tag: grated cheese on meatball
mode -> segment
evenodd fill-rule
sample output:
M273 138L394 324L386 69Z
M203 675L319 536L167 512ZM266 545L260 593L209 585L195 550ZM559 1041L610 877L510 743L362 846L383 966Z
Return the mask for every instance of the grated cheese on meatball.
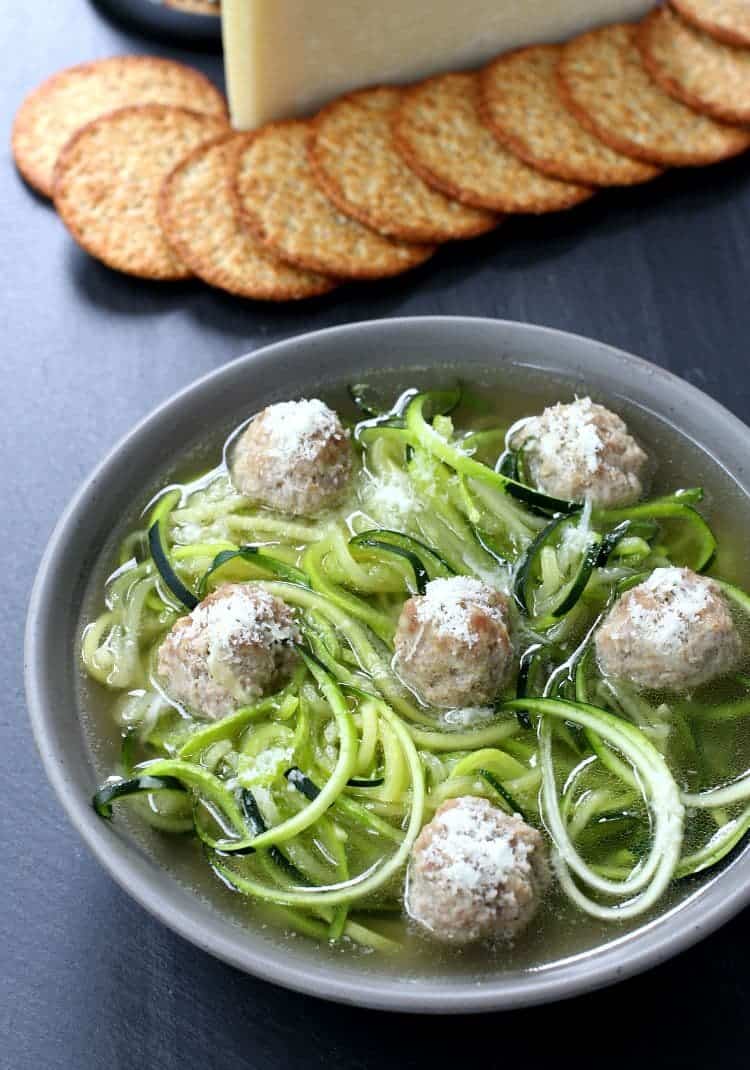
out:
M300 639L292 611L284 602L252 583L223 584L204 600L191 614L178 620L160 646L157 658L157 671L169 696L197 716L212 719L219 718L276 690L286 682L297 660L293 644Z
M530 922L550 881L545 849L541 834L517 816L507 815L482 798L467 796L445 802L421 832L413 848L407 879L406 908L413 920L436 940L452 944L467 944L486 939L512 939Z
M352 469L352 451L350 439L337 414L317 398L270 405L256 416L237 441L230 462L232 482L238 491L255 502L281 512L314 517L339 502L347 491Z
M656 568L647 580L622 595L597 631L595 643L599 666L606 675L622 678L641 688L672 691L689 690L727 672L737 665L741 655L741 641L727 603L715 582L686 568Z
M528 419L512 437L511 444L514 449L522 450L532 483L544 492L559 498L576 501L588 500L602 507L624 506L636 501L643 493L642 476L648 457L629 433L622 418L586 397L569 404L559 404L546 408L541 415Z
M424 595L411 597L404 606L396 629L394 666L404 682L429 704L445 707L478 707L491 702L497 695L508 677L512 661L512 647L509 634L507 600L502 594L481 581L466 576L459 576L428 582Z

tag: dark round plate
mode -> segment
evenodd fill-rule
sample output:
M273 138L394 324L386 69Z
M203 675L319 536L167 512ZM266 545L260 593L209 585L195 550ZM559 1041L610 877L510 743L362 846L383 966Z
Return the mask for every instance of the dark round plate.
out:
M221 20L219 15L207 15L187 13L167 5L161 0L92 0L93 5L102 12L111 16L124 26L144 33L161 41L174 44L179 43L203 49L217 50L221 48Z

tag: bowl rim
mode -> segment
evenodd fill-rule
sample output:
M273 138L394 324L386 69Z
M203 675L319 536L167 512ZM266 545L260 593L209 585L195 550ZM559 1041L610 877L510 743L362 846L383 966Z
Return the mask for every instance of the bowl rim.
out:
M124 839L112 840L107 827L71 790L64 763L49 747L56 712L47 695L44 623L55 595L55 579L63 554L71 546L82 505L113 463L170 413L176 413L205 390L261 358L274 358L288 348L350 333L354 345L361 332L438 327L505 330L519 337L539 334L586 348L594 347L608 359L623 362L643 377L644 373L722 421L731 435L749 438L750 429L719 402L676 375L635 355L585 336L540 325L483 317L459 316L410 316L354 322L292 335L227 362L191 382L156 406L113 445L80 485L54 527L42 557L30 597L25 630L24 669L27 705L34 737L46 775L68 817L98 861L120 886L153 916L193 944L242 971L296 991L350 1005L415 1013L468 1013L515 1008L573 997L644 971L685 950L733 917L750 901L750 853L745 851L691 897L634 931L588 951L508 978L501 975L477 983L474 978L461 978L438 987L417 980L405 985L389 975L339 970L333 963L313 969L294 963L291 953L267 943L265 951L246 946L228 931L218 913L204 915L190 909L191 900L200 903L199 897L172 884L164 891L158 887L158 874L169 875Z

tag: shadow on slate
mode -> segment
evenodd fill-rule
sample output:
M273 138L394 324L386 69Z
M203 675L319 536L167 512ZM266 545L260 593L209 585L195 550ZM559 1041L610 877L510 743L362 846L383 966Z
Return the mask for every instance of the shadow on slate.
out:
M734 980L744 968L746 947L750 937L750 911L678 959L618 985L566 1002L512 1012L472 1016L417 1017L350 1008L281 990L240 973L198 951L160 926L113 888L112 914L127 931L128 961L111 954L107 932L90 933L87 960L97 964L90 979L82 979L82 996L102 1028L113 1028L125 1060L114 1064L217 1069L285 1070L295 1066L368 1070L477 1066L508 1067L630 1070L655 1066L648 1052L670 1050L667 1065L685 1069L739 1066L735 1056L750 1040L750 1021L746 1013L746 993ZM109 1020L107 990L118 991L124 977L140 980L119 1003L120 1014L127 1007L127 1020ZM706 1021L706 992L711 992L711 1019Z

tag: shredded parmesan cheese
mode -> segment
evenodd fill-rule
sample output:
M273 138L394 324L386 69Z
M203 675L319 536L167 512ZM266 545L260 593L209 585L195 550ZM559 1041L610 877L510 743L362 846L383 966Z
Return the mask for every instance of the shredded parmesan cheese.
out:
M265 646L293 641L297 637L296 628L278 619L274 597L260 587L236 585L225 597L200 604L190 615L190 638L205 630L210 650L218 656L230 657L229 644ZM189 637L186 629L185 638Z
M418 510L419 504L415 498L411 482L407 474L395 467L384 477L369 475L364 482L360 491L360 499L364 509L377 521L398 524Z
M595 411L594 404L589 397L575 399L573 403L567 404L559 403L544 410L542 417L533 419L526 424L526 433L538 440L539 449L542 454L551 455L562 449L574 453L586 470L592 473L596 471L603 446L603 441L599 430L594 421Z
M710 581L698 576L691 577L687 570L675 567L657 568L639 587L651 597L641 602L637 594L626 601L627 612L619 626L620 629L635 629L644 641L656 643L663 652L679 652L687 641L690 628L695 619L708 608L712 593Z
M337 415L320 399L303 399L299 401L282 402L268 407L262 414L264 430L267 435L266 449L268 454L288 465L316 459L320 441L341 434L341 427Z
M251 501L287 515L316 516L341 500L348 487L352 471L353 459L349 433L342 425L336 413L318 399L279 403L269 406L254 418L229 450L228 461L233 487Z
M442 720L447 724L453 726L458 726L469 727L488 720L493 716L494 712L493 708L489 706L482 706L480 707L465 707L453 709L446 712L443 716Z
M430 623L438 634L458 640L472 647L478 640L478 635L472 627L472 615L478 610L496 622L505 625L503 610L489 601L487 586L478 580L463 575L444 579L436 579L427 584L424 596L417 600L416 617L421 624Z
M258 754L253 756L241 755L236 784L246 788L252 788L258 785L271 784L294 760L294 749L291 745L286 747L279 745L266 748Z
M629 432L620 416L592 401L588 396L567 404L559 403L545 409L541 414L516 425L510 437L511 446L522 451L533 484L550 494L575 501L592 500L596 504L607 506L631 503L642 493L641 474L648 458Z
M491 810L483 805L476 805L475 800L463 799L462 804L446 809L436 821L435 834L423 853L423 864L428 868L439 869L441 881L452 893L468 892L480 896L484 902L490 902L501 894L510 874L518 867L527 868L528 845L520 838L511 843L512 827L500 827Z
M742 656L742 641L727 603L715 582L684 567L656 568L645 581L623 594L597 631L595 641L599 665L605 675L624 679L638 686L663 691L689 691L737 666Z

